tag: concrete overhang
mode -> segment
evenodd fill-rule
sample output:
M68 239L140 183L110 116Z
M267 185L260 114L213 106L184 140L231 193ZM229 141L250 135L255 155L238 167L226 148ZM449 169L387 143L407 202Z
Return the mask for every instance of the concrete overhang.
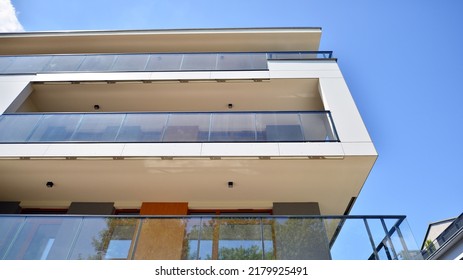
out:
M68 31L46 32L6 33L0 35L0 55L45 54L99 53L124 53L191 52L259 52L282 51L318 51L321 34L321 28L230 28L228 29L197 29L153 30L105 31Z
M82 201L93 202L110 201L115 202L117 207L136 208L144 201L172 202L187 201L191 209L270 209L273 202L318 202L322 215L342 215L349 211L352 198L357 197L376 159L375 156L353 156L341 158L299 157L276 159L262 159L255 157L216 158L212 157L188 158L163 157L115 158L77 158L73 157L16 159L0 159L0 201L21 201L22 207L67 207L71 201ZM46 188L47 181L55 182L53 188ZM230 181L235 183L233 189L227 186Z

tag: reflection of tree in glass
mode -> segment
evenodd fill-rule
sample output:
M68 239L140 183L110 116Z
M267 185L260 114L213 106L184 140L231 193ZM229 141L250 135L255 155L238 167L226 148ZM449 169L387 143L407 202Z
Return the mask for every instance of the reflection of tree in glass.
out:
M98 236L94 236L92 239L92 246L94 247L96 254L88 257L87 259L92 260L99 260L104 259L106 253L111 240L132 240L133 235L135 230L137 221L136 219L116 218L105 218L106 228L98 233Z
M183 259L228 259L235 260L239 259L243 260L248 259L274 259L273 244L271 226L267 220L266 224L261 224L261 218L221 218L217 219L203 219L202 222L188 228L183 253ZM265 245L263 245L262 238L262 229L264 237ZM200 252L198 255L198 237L199 239Z
M251 247L247 248L240 247L236 248L225 248L227 247L220 248L219 253L218 259L223 260L257 260L262 259L262 251L260 247L256 245L252 245Z
M320 219L302 218L280 218L275 220L274 229L275 229L276 249L276 255L277 259L286 259L290 260L301 259L331 259L325 227L323 223Z

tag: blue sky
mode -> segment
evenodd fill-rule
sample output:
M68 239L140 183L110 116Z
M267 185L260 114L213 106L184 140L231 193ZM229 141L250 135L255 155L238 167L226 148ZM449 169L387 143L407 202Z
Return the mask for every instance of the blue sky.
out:
M151 1L147 0L11 0L24 31L72 30L195 28L316 26L324 28L320 50L333 50L355 101L379 153L379 157L353 209L352 214L406 214L419 246L429 222L456 216L463 211L463 127L463 86L463 0L392 0L384 1L362 0L287 0L283 1L261 0L198 0L194 1L178 0ZM5 20L0 18L0 26L6 26Z

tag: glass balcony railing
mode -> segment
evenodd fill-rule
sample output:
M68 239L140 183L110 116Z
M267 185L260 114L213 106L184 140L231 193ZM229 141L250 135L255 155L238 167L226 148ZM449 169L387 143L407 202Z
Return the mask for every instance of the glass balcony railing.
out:
M267 60L286 59L329 59L333 56L331 51L308 51L304 52L283 52L261 53L256 52L248 53L162 53L140 54L80 54L58 55L34 55L12 56L0 56L0 74L26 74L49 73L72 72L130 72L145 71L149 72L164 71L225 71L248 70L268 70Z
M95 142L126 142L146 142L157 143L180 142L337 142L338 138L329 112L325 111L299 112L244 112L186 113L66 113L44 114L6 114L0 116L0 143Z
M165 259L203 260L218 259L274 259L278 260L305 259L340 259L369 260L383 259L387 260L420 259L421 255L411 235L404 216L236 216L105 216L42 216L2 215L0 219L0 259L13 260L90 260L127 259L144 260Z

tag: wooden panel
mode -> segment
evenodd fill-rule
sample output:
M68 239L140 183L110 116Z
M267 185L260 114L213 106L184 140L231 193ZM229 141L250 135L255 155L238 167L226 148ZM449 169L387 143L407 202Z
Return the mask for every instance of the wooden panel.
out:
M167 203L161 202L143 202L140 211L140 215L187 215L188 213L188 203L186 202L171 202Z
M135 249L134 259L141 260L178 260L182 258L182 253L184 245L185 229L185 221L180 218L164 218L150 219L142 220L142 225L138 240L136 251ZM188 203L184 202L169 203L157 202L143 202L140 211L140 215L187 215L188 211Z

